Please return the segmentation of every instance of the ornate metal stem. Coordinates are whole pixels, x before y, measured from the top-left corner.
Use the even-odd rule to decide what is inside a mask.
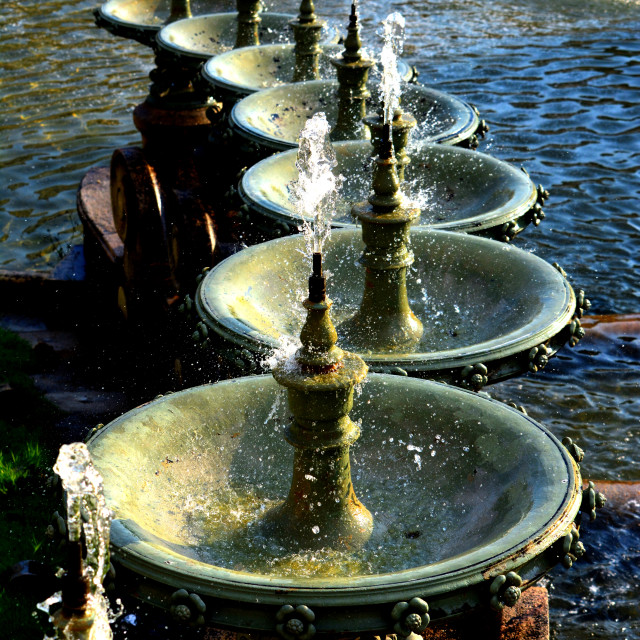
[[[398,109],[395,113],[391,124],[392,128],[392,138],[395,156],[397,161],[397,167],[398,179],[400,183],[404,182],[404,175],[406,166],[410,163],[410,158],[406,152],[410,131],[416,126],[417,122],[415,118],[410,114]],[[381,154],[385,143],[384,132],[384,123],[381,115],[365,116],[364,123],[370,128],[371,134],[372,144],[377,155]]]
[[[262,21],[258,14],[261,6],[260,0],[237,0],[237,9],[238,13],[237,20],[237,34],[235,48],[259,45],[258,25]]]
[[[298,18],[289,23],[293,29],[295,42],[295,54],[296,60],[292,82],[298,82],[319,79],[318,66],[319,56],[321,52],[319,44],[322,30],[326,24],[324,21],[318,20],[312,0],[302,0]]]
[[[331,134],[332,140],[346,140],[355,139],[359,136],[366,110],[366,99],[371,95],[366,87],[369,70],[373,64],[373,60],[363,57],[361,53],[362,42],[360,38],[358,20],[357,7],[354,2],[351,7],[350,21],[347,30],[348,34],[345,40],[345,49],[341,57],[330,60],[335,68],[339,84],[338,94],[339,100],[338,116],[336,125]]]
[[[421,338],[423,331],[422,324],[410,309],[406,289],[406,269],[413,263],[414,257],[408,246],[410,225],[420,214],[418,208],[403,207],[396,170],[397,162],[393,154],[390,126],[385,126],[386,140],[376,166],[373,183],[374,194],[365,202],[354,205],[351,212],[362,222],[362,236],[366,247],[359,261],[366,267],[364,295],[359,310],[350,320],[343,324],[344,333],[352,347],[359,350],[400,351],[412,348]]]
[[[167,24],[185,18],[192,18],[191,5],[191,0],[171,0],[171,9],[169,18],[167,20]]]
[[[53,624],[54,628],[64,633],[65,637],[72,637],[81,640],[90,640],[93,636],[94,613],[88,605],[89,601],[90,585],[83,573],[82,540],[73,541],[68,540],[68,561],[69,565],[63,581],[62,596],[62,607],[53,614]]]
[[[329,316],[331,300],[326,297],[325,282],[321,267],[321,253],[314,255],[314,270],[309,282],[309,298],[303,303],[308,313],[301,335],[302,346],[292,360],[279,364],[273,371],[274,378],[288,389],[288,399],[293,418],[286,431],[286,439],[295,448],[292,483],[288,497],[284,503],[267,514],[263,522],[267,534],[276,536],[284,543],[302,549],[334,548],[351,550],[361,548],[370,536],[372,529],[372,516],[355,495],[351,479],[349,447],[360,436],[360,428],[347,416],[353,405],[353,387],[365,377],[368,367],[357,355],[344,352],[336,346],[337,334]]]

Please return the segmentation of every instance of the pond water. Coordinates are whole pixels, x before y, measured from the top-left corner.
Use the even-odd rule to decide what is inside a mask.
[[[640,313],[640,287],[636,286],[640,254],[640,2],[629,0],[526,0],[408,1],[362,0],[363,25],[370,29],[392,10],[402,11],[407,20],[406,60],[419,68],[422,82],[476,104],[492,129],[479,149],[525,168],[551,192],[546,219],[538,229],[530,228],[516,240],[518,245],[564,267],[574,285],[585,289],[596,315]],[[0,271],[47,271],[83,239],[75,208],[75,191],[83,173],[96,164],[108,164],[113,149],[140,141],[131,121],[131,109],[145,97],[152,60],[151,52],[135,42],[115,38],[93,26],[91,0],[4,1],[0,6],[0,96]],[[495,397],[516,401],[560,436],[571,435],[588,451],[583,468],[589,477],[640,481],[640,405],[638,384],[640,356],[637,322],[594,333],[573,350],[565,349],[543,373],[501,383],[489,391]],[[585,540],[588,550],[594,538],[594,552],[570,571],[557,570],[552,593],[554,632],[558,638],[640,638],[638,602],[640,529],[639,506],[632,507],[620,522],[605,516]],[[316,7],[320,14],[335,15],[348,10],[344,0],[318,0]],[[288,0],[272,7],[295,13],[297,3]]]

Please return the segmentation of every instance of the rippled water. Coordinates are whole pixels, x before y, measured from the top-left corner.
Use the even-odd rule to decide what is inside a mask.
[[[606,0],[495,0],[385,2],[377,0],[362,2],[363,24],[369,27],[394,9],[407,17],[406,59],[420,68],[422,82],[474,102],[492,127],[480,150],[529,169],[532,178],[552,191],[544,224],[521,235],[517,244],[565,267],[573,283],[587,290],[595,314],[640,312],[640,288],[637,283],[640,230],[640,9],[638,1]],[[108,163],[113,148],[139,142],[129,114],[145,94],[153,56],[142,45],[115,38],[95,28],[89,11],[96,5],[90,0],[28,2],[5,0],[0,6],[0,173],[0,270],[46,270],[82,239],[75,207],[75,189],[89,166]],[[567,349],[542,374],[502,383],[491,389],[492,395],[524,404],[531,415],[549,425],[559,435],[568,435],[584,443],[588,453],[583,467],[587,475],[616,479],[640,480],[638,367],[640,359],[636,328],[599,341],[597,332],[572,351]],[[638,618],[638,511],[631,510],[620,523],[607,519],[593,528],[594,552],[585,563],[559,575],[552,599],[557,638],[640,638]],[[346,2],[317,0],[318,13],[335,14],[346,9]],[[297,2],[276,3],[278,10],[294,11]]]

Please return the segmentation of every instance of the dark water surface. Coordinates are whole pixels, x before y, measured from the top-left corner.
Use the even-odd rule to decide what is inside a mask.
[[[591,314],[640,313],[638,277],[640,221],[640,2],[613,0],[415,1],[406,3],[362,0],[363,24],[370,28],[393,9],[404,13],[408,24],[405,58],[421,70],[420,81],[475,103],[492,128],[480,150],[527,168],[532,177],[551,191],[546,220],[538,229],[527,229],[517,244],[563,266],[575,286],[584,288],[593,304]],[[114,148],[138,142],[130,111],[145,96],[153,55],[138,43],[117,39],[94,27],[90,12],[96,4],[88,0],[3,1],[0,12],[0,270],[47,270],[82,239],[75,207],[75,189],[89,166],[107,164]],[[640,339],[636,323],[617,333],[593,334],[573,350],[566,349],[543,373],[502,383],[490,389],[493,396],[518,402],[560,436],[570,435],[587,449],[583,470],[590,477],[640,481],[640,398],[639,387]],[[553,633],[562,640],[590,638],[640,638],[638,602],[640,595],[640,505],[630,504],[622,517],[604,516],[585,535],[588,557],[569,571],[554,572],[552,595]],[[333,16],[347,11],[346,1],[317,0],[316,11]],[[279,10],[295,11],[297,2],[272,4]]]

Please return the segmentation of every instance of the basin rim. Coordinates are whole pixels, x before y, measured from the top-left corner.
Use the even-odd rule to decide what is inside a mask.
[[[287,140],[270,136],[247,124],[246,114],[255,112],[254,101],[271,99],[276,92],[284,92],[289,101],[296,98],[296,94],[304,89],[321,91],[332,86],[337,89],[339,85],[337,81],[329,80],[316,80],[305,82],[279,85],[251,94],[235,104],[230,114],[230,122],[234,130],[244,137],[254,142],[269,148],[284,151],[298,146],[296,141]],[[456,144],[470,137],[477,129],[480,121],[476,112],[464,101],[456,97],[422,85],[410,84],[414,88],[418,87],[443,102],[452,103],[464,114],[465,118],[453,131],[449,128],[448,132],[437,136],[426,137],[425,140],[446,144]]]
[[[281,44],[269,44],[239,48],[224,52],[209,58],[202,68],[202,77],[214,88],[229,92],[239,96],[246,96],[266,88],[259,87],[226,79],[215,67],[219,67],[223,62],[233,66],[234,58],[255,54],[270,57],[278,53],[293,53],[295,45],[291,43],[283,43]],[[330,58],[337,54],[341,54],[344,50],[344,45],[326,42],[320,45],[324,57]],[[402,80],[408,82],[413,76],[413,69],[400,57],[397,61],[398,71]],[[277,87],[292,83],[280,83],[272,86]],[[322,81],[327,79],[321,79],[313,82]],[[335,77],[335,72],[331,75]]]
[[[289,602],[293,598],[310,606],[364,606],[409,599],[417,594],[426,599],[435,598],[462,589],[470,588],[507,571],[529,570],[531,563],[535,565],[534,579],[559,561],[561,556],[542,555],[552,544],[567,532],[578,512],[581,500],[581,479],[578,467],[566,449],[548,429],[524,414],[504,404],[469,391],[436,382],[403,378],[382,374],[369,374],[392,387],[399,384],[430,386],[440,393],[463,394],[470,402],[482,404],[491,403],[498,411],[511,412],[521,427],[551,441],[559,453],[568,482],[563,481],[564,495],[543,525],[526,539],[471,566],[425,576],[427,568],[450,562],[451,558],[435,563],[392,573],[345,578],[314,579],[313,587],[292,578],[280,578],[230,570],[199,562],[166,549],[160,551],[153,542],[139,541],[134,530],[115,520],[112,524],[112,545],[115,559],[129,570],[171,587],[192,589],[201,595],[242,602],[277,605]],[[179,396],[202,392],[220,385],[260,385],[269,379],[275,384],[270,374],[234,379],[184,390],[155,400],[130,411],[97,432],[88,441],[89,448],[111,428],[153,405],[157,406]]]
[[[467,233],[480,233],[486,230],[503,224],[524,215],[536,203],[538,196],[536,187],[528,175],[511,164],[482,152],[454,146],[422,141],[416,147],[409,150],[408,154],[412,161],[421,160],[421,154],[426,150],[439,153],[466,156],[482,160],[521,185],[522,193],[518,201],[515,197],[491,211],[452,221],[437,222],[432,224],[413,224],[411,230],[426,228]],[[265,216],[290,225],[296,225],[311,218],[300,218],[295,211],[286,209],[278,204],[261,197],[251,183],[259,177],[261,172],[267,173],[271,165],[276,165],[285,154],[295,159],[298,149],[291,149],[267,157],[250,167],[244,174],[240,181],[238,191],[244,202]],[[370,142],[364,140],[332,141],[332,145],[338,153],[338,163],[341,149],[349,150],[367,146],[371,148]],[[334,220],[331,227],[354,229],[360,227],[355,223]]]
[[[554,318],[536,331],[522,335],[516,335],[506,342],[503,336],[460,348],[425,353],[358,353],[374,371],[379,367],[399,367],[411,374],[420,374],[442,369],[455,369],[480,362],[486,364],[523,353],[544,343],[562,331],[572,319],[576,306],[576,298],[572,287],[563,275],[542,259],[514,246],[477,236],[427,228],[412,229],[412,238],[435,236],[445,239],[454,247],[458,243],[475,243],[506,252],[513,252],[525,262],[531,262],[549,273],[557,283],[561,299],[556,300]],[[208,290],[212,282],[218,279],[225,280],[225,272],[236,268],[238,264],[251,259],[257,252],[268,251],[271,255],[279,243],[305,243],[301,235],[293,235],[252,246],[226,259],[209,271],[198,288],[195,301],[198,315],[211,329],[239,348],[267,357],[274,350],[281,346],[277,339],[258,332],[244,322],[240,317],[226,313],[225,304],[208,296]],[[360,238],[360,231],[345,228],[333,230],[328,242],[332,243],[337,238]],[[421,257],[415,250],[415,241],[413,246],[417,263]],[[336,286],[334,281],[330,286]]]

